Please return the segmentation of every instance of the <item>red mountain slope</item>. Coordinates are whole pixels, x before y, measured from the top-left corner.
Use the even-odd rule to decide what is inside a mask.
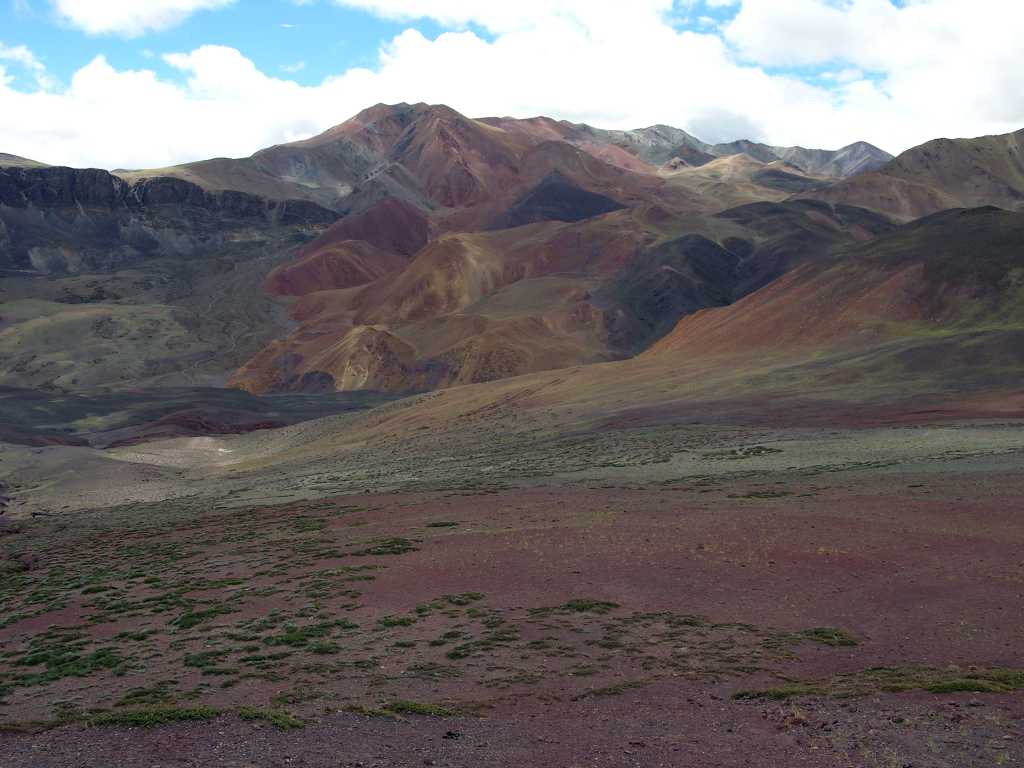
[[[779,356],[803,354],[812,349],[875,343],[889,339],[983,330],[1024,329],[1024,213],[1010,213],[992,208],[947,211],[906,226],[866,244],[849,249],[833,262],[804,265],[728,307],[704,310],[682,319],[675,329],[646,352],[644,357],[674,356],[685,359],[738,355]]]

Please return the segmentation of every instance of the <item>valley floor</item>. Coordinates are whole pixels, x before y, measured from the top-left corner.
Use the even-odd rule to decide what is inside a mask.
[[[1006,766],[1024,763],[1024,421],[931,415],[863,417],[747,420],[689,413],[659,419],[631,418],[572,431],[553,414],[534,411],[513,418],[505,430],[464,419],[445,431],[426,429],[376,443],[359,437],[372,412],[243,436],[169,441],[109,450],[4,447],[4,467],[21,467],[0,544],[0,761],[5,766],[829,766]],[[321,429],[354,441],[331,454],[303,452],[322,436]],[[261,464],[272,443],[280,462]]]

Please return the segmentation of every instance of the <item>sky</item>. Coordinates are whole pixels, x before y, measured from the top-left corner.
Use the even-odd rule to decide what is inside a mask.
[[[153,168],[217,156],[244,157],[263,147],[312,136],[377,103],[417,102],[444,103],[469,116],[548,116],[609,128],[634,128],[661,123],[677,126],[711,142],[748,138],[769,143],[834,149],[862,139],[896,153],[932,138],[1007,133],[1024,127],[1024,0],[443,0],[0,0],[0,152],[76,167]]]

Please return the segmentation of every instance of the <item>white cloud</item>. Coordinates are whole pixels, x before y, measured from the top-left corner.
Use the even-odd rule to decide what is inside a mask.
[[[425,15],[460,29],[430,39],[410,28],[385,44],[374,67],[349,69],[310,87],[266,73],[236,49],[210,45],[163,57],[178,73],[178,77],[160,77],[155,70],[117,70],[100,56],[78,71],[64,90],[22,92],[0,75],[0,151],[66,164],[108,167],[153,167],[209,157],[246,155],[262,147],[318,133],[376,102],[423,101],[448,104],[468,115],[551,116],[608,127],[635,127],[657,123],[674,124],[713,141],[752,137],[776,144],[837,147],[862,138],[895,152],[939,135],[970,136],[1024,128],[1024,67],[1020,66],[1016,31],[1024,27],[1024,5],[1000,0],[908,0],[901,9],[881,0],[745,0],[723,36],[716,30],[678,31],[667,17],[674,9],[669,0],[634,0],[629,6],[585,0],[522,0],[518,3],[394,0],[343,0],[383,15],[404,18]],[[784,61],[804,63],[834,73],[826,87],[767,69]],[[465,28],[468,23],[491,30],[486,39]],[[773,41],[787,35],[785,46]]]
[[[0,42],[0,60],[12,61],[33,70],[43,70],[44,66],[26,46],[22,45],[10,47]]]
[[[834,76],[838,82],[845,83],[855,82],[864,78],[864,73],[856,67],[847,67],[836,73]]]
[[[177,25],[198,11],[222,8],[235,2],[235,0],[50,0],[58,17],[90,34],[117,34],[133,37],[152,31],[158,31]]]
[[[643,26],[673,10],[673,0],[631,0],[626,8],[620,3],[598,0],[485,0],[333,0],[339,5],[369,11],[385,18],[402,21],[428,18],[448,27],[475,24],[493,33],[499,34],[540,28],[556,20],[590,32],[614,32],[623,33],[633,26]]]
[[[762,66],[794,66],[836,63],[879,74],[884,80],[876,96],[886,96],[891,109],[876,116],[890,123],[898,145],[917,137],[912,124],[940,134],[1010,130],[1024,123],[1024,67],[1022,61],[1021,31],[1024,27],[1024,4],[1017,0],[906,0],[899,6],[888,0],[744,0],[738,14],[724,32],[744,60]]]
[[[54,81],[47,71],[45,66],[33,53],[29,48],[23,45],[9,46],[0,41],[0,61],[11,62],[30,72],[38,86],[44,89],[54,87]]]

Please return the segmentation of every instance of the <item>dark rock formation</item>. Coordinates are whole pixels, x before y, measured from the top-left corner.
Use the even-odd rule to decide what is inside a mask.
[[[277,226],[317,230],[335,221],[339,214],[307,200],[275,200],[236,190],[208,191],[186,180],[170,177],[141,178],[131,183],[104,170],[57,167],[0,167],[0,268],[51,273],[112,269],[159,255],[182,255],[194,252],[198,246],[219,242],[226,231],[239,228]]]

